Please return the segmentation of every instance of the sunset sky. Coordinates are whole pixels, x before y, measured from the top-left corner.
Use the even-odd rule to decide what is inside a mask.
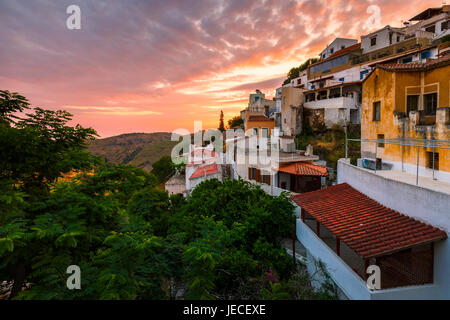
[[[18,92],[28,98],[32,105],[50,109],[65,109],[74,114],[74,123],[95,128],[102,137],[133,132],[171,131],[178,128],[193,130],[193,120],[202,120],[204,128],[217,127],[220,110],[224,111],[226,121],[247,106],[248,93],[259,88],[270,97],[281,84],[290,68],[300,64],[309,57],[316,57],[323,48],[336,37],[354,38],[360,40],[360,36],[388,24],[398,26],[427,7],[440,7],[442,0],[308,0],[265,0],[167,0],[153,1],[131,0],[124,1],[114,0],[0,0],[0,88]],[[66,29],[67,8],[71,3],[81,7],[81,30]],[[371,4],[381,7],[381,22],[377,25],[369,25],[367,9]]]

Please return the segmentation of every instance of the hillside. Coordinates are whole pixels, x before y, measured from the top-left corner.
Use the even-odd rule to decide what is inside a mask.
[[[100,156],[113,163],[131,164],[144,169],[148,171],[151,170],[152,164],[163,156],[170,155],[172,149],[178,142],[170,141],[171,133],[163,132],[158,132],[154,133],[136,133],[124,134],[103,139],[96,140],[90,143],[88,149],[93,155]]]

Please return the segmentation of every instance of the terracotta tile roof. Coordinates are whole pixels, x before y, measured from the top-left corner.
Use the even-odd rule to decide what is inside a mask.
[[[359,49],[361,47],[361,43],[356,43],[358,44],[355,44],[340,50],[334,53],[327,58],[328,59],[334,58],[335,57],[352,50]]]
[[[405,63],[404,64],[400,63],[394,63],[388,64],[376,65],[378,68],[390,71],[424,71],[432,69],[450,64],[450,55],[446,55],[439,58],[430,60],[424,63],[419,62]]]
[[[248,119],[248,121],[273,121],[275,120],[265,117],[267,116],[261,115],[250,115]]]
[[[213,174],[218,172],[218,165],[216,164],[211,164],[204,166],[200,167],[193,173],[189,179],[192,179],[201,177],[205,176],[205,171],[207,176],[208,175]]]
[[[349,185],[344,183],[321,190],[292,196],[291,199],[360,256],[365,259],[388,254],[422,244],[448,238],[446,232],[397,212],[382,205],[356,190]]]
[[[296,175],[313,176],[326,176],[328,175],[327,170],[325,167],[309,163],[295,162],[297,163],[292,163],[285,166],[280,167],[278,170],[279,171],[287,173]]]

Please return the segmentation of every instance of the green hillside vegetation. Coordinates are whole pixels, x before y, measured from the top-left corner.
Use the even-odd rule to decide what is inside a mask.
[[[144,169],[150,171],[153,163],[162,157],[170,155],[172,148],[179,142],[171,141],[171,133],[163,132],[158,132],[154,133],[138,133],[124,134],[117,136],[92,141],[89,145],[88,150],[95,156],[99,156],[109,162],[117,164],[130,164]]]
[[[333,126],[330,130],[323,127],[313,129],[306,121],[305,121],[302,133],[296,137],[296,145],[298,149],[305,150],[306,146],[310,144],[313,148],[314,154],[319,156],[321,160],[327,160],[327,167],[337,168],[337,161],[341,158],[345,158],[345,133],[344,128],[338,125]],[[350,141],[348,145],[348,155],[352,163],[356,165],[356,159],[360,158],[360,144],[357,142],[352,142]],[[361,136],[360,125],[348,125],[348,138],[359,139]]]

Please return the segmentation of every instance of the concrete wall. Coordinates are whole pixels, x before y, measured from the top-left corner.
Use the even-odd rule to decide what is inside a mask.
[[[340,98],[335,98],[306,102],[304,105],[305,108],[312,109],[337,109],[342,108],[357,109],[357,104],[358,106],[357,100],[356,98],[346,97],[338,97]]]

